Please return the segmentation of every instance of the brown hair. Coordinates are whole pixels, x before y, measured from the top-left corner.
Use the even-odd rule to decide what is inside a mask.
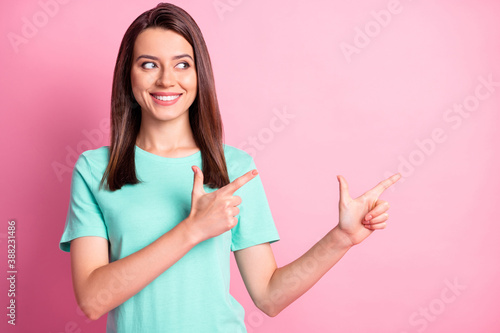
[[[202,157],[202,168],[204,176],[204,183],[213,188],[219,188],[229,183],[227,168],[223,148],[223,127],[215,89],[215,85],[211,63],[207,47],[199,27],[190,15],[182,9],[172,4],[166,3],[160,3],[154,8],[145,12],[135,19],[126,32],[121,43],[114,71],[111,102],[111,135],[108,164],[101,181],[101,187],[107,178],[107,185],[109,190],[114,191],[126,184],[136,184],[140,182],[136,175],[135,162],[135,144],[141,122],[141,109],[133,96],[131,84],[131,70],[134,45],[137,37],[143,30],[153,27],[158,27],[173,31],[184,37],[192,45],[197,76],[197,95],[189,109],[189,119],[195,142],[200,149]]]

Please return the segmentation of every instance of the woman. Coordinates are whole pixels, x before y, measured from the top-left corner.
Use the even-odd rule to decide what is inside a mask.
[[[244,151],[222,143],[223,130],[209,55],[202,35],[194,20],[182,9],[171,4],[162,3],[138,17],[127,30],[121,44],[114,73],[111,114],[111,145],[81,153],[73,172],[70,203],[64,232],[60,241],[60,249],[71,253],[73,283],[77,303],[88,317],[95,320],[108,313],[107,332],[246,332],[243,307],[229,294],[229,259],[232,250],[248,291],[256,306],[269,316],[275,316],[312,286],[353,246],[359,243],[375,230],[386,227],[388,203],[377,199],[384,190],[398,180],[400,175],[396,174],[354,200],[349,195],[346,180],[341,176],[337,176],[340,186],[339,224],[302,256],[288,265],[277,268],[270,244],[279,239],[261,181],[252,157]],[[313,260],[315,269],[302,269]]]

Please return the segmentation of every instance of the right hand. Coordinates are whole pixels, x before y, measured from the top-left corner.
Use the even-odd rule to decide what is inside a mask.
[[[192,193],[191,210],[188,218],[184,221],[188,226],[190,231],[195,237],[198,243],[210,238],[215,237],[233,228],[238,222],[238,218],[235,216],[239,214],[239,208],[237,207],[242,201],[241,197],[233,195],[236,191],[258,174],[257,170],[251,170],[245,174],[237,178],[232,182],[213,192],[206,193],[203,187],[204,176],[201,169],[196,166],[191,166],[194,173],[194,180]]]

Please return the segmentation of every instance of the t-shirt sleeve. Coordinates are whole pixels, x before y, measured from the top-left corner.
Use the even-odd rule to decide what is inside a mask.
[[[67,214],[64,231],[59,244],[60,249],[66,252],[70,252],[70,243],[73,239],[84,236],[99,236],[108,239],[107,229],[101,211],[93,193],[93,187],[94,183],[91,171],[90,166],[85,156],[81,154],[78,159],[73,170],[72,176],[70,196],[70,201]]]
[[[272,243],[278,241],[280,238],[274,222],[268,202],[261,179],[259,174],[237,190],[234,194],[241,197],[242,202],[238,207],[240,211],[238,217],[238,222],[236,226],[231,229],[232,234],[231,251],[235,251],[266,242]],[[249,154],[250,160],[250,164],[238,177],[253,169],[257,169],[253,159]]]

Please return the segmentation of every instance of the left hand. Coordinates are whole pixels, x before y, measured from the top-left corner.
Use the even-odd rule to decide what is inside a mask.
[[[339,205],[339,223],[336,227],[346,235],[353,245],[359,244],[375,230],[385,228],[388,215],[386,212],[389,208],[388,202],[378,199],[383,192],[401,178],[401,174],[398,173],[382,181],[373,188],[357,198],[353,200],[349,195],[347,182],[343,176],[337,176],[339,183],[340,196]]]

